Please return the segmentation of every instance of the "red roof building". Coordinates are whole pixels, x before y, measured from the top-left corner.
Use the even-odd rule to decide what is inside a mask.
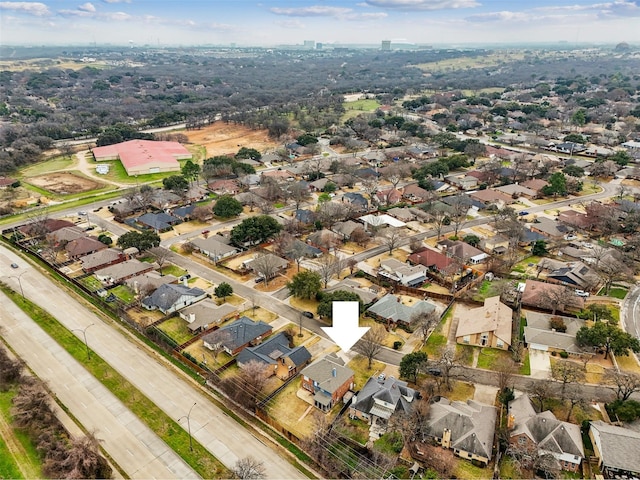
[[[176,171],[180,171],[178,160],[191,159],[192,155],[183,145],[177,142],[142,140],[131,140],[122,143],[94,148],[92,152],[96,161],[120,160],[128,175],[133,175]]]
[[[414,265],[419,264],[424,266],[433,271],[444,273],[446,272],[447,267],[454,263],[454,260],[442,253],[429,249],[425,249],[425,250],[411,254],[408,258],[409,262]]]

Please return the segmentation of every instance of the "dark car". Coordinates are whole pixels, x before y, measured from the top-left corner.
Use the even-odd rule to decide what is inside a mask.
[[[105,300],[106,302],[111,303],[116,301],[116,296],[112,293],[108,295]]]
[[[11,269],[12,268],[16,269],[20,267],[15,263],[12,263],[11,265]]]
[[[426,371],[430,374],[434,376],[440,376],[442,373],[440,369],[436,368],[430,368]]]
[[[308,311],[304,311],[303,310],[302,315],[308,318],[312,319],[314,318],[314,314],[312,312]]]

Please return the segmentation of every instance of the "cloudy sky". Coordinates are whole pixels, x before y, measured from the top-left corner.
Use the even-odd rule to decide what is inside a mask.
[[[383,40],[418,44],[555,42],[640,43],[640,0],[587,1],[582,0],[302,0],[110,0],[72,1],[68,0],[0,1],[0,43],[5,44],[132,44],[175,45],[216,44],[259,45],[300,44],[306,39],[327,44],[338,43],[378,44]]]

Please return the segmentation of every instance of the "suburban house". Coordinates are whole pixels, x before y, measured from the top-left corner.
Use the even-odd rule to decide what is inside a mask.
[[[369,210],[369,202],[362,194],[353,192],[347,192],[342,197],[342,202],[351,204],[357,211],[361,212],[365,212]]]
[[[137,139],[116,144],[92,148],[92,152],[96,161],[120,160],[128,175],[133,175],[175,171],[180,171],[178,160],[191,159],[193,155],[179,142],[142,140]]]
[[[606,478],[636,478],[640,477],[640,442],[640,432],[623,427],[611,425],[599,420],[590,422],[589,436],[593,445],[594,453],[598,460],[599,467],[605,474]]]
[[[214,193],[221,195],[236,195],[242,190],[239,184],[236,180],[228,179],[217,179],[211,180],[208,184],[208,189]]]
[[[226,243],[227,241],[225,238],[219,235],[212,235],[205,238],[198,237],[191,240],[191,244],[195,247],[198,252],[207,257],[214,262],[215,262],[238,253],[238,248],[232,245]]]
[[[435,311],[435,305],[422,300],[412,298],[412,304],[408,305],[402,302],[401,297],[391,294],[387,294],[367,310],[369,314],[387,322],[389,324],[399,325],[409,327],[415,320],[417,315],[424,313],[429,313]]]
[[[128,257],[120,250],[112,248],[108,248],[103,250],[80,257],[80,261],[84,272],[89,273],[99,269],[125,261]]]
[[[177,282],[178,278],[170,274],[160,275],[160,273],[154,270],[152,270],[147,272],[128,278],[124,283],[133,291],[137,294],[141,294],[145,296],[164,284],[173,283]]]
[[[582,262],[577,261],[564,264],[559,268],[554,269],[547,274],[547,280],[549,281],[571,286],[586,290],[590,290],[600,283],[600,278],[593,270]]]
[[[324,229],[314,232],[307,237],[307,242],[314,246],[325,250],[329,250],[334,247],[338,245],[342,242],[342,236],[327,229]]]
[[[554,315],[530,311],[525,311],[526,325],[524,328],[524,339],[525,343],[528,348],[542,351],[547,351],[566,352],[571,355],[585,355],[584,351],[578,344],[576,338],[577,331],[583,326],[585,326],[585,321],[577,318]],[[551,322],[552,320],[562,326],[559,330],[566,329],[564,332],[558,330],[557,325],[553,327]]]
[[[183,222],[178,218],[163,212],[159,212],[157,213],[146,213],[136,219],[136,222],[143,227],[152,230],[157,233],[166,232],[174,227],[172,226]]]
[[[431,271],[442,274],[447,274],[449,269],[455,262],[449,257],[438,251],[427,248],[421,251],[411,254],[408,258],[409,262],[415,265],[419,264],[424,266]]]
[[[451,401],[441,396],[439,401],[430,405],[429,418],[426,430],[428,436],[433,438],[444,448],[453,450],[455,454],[462,458],[477,462],[485,466],[489,463],[493,455],[494,434],[497,415],[496,407],[469,400],[465,403],[460,401]]]
[[[456,258],[464,264],[477,264],[481,263],[488,258],[488,254],[460,240],[453,241],[448,239],[445,239],[437,242],[437,245],[447,256]]]
[[[510,244],[509,239],[501,235],[495,235],[490,237],[481,239],[480,244],[481,249],[488,253],[494,253],[500,255],[506,252]]]
[[[392,205],[400,202],[402,198],[402,192],[394,188],[389,188],[391,189],[379,190],[375,193],[375,196],[378,204],[385,205]]]
[[[560,222],[575,228],[582,229],[588,229],[590,225],[590,222],[587,215],[583,213],[571,209],[560,212],[557,217],[557,219]]]
[[[132,277],[146,273],[156,269],[159,266],[155,263],[142,262],[136,259],[131,259],[126,261],[97,270],[94,273],[97,279],[106,284],[119,284]]]
[[[427,268],[422,265],[418,265],[412,266],[409,264],[404,263],[394,258],[384,259],[380,264],[380,268],[378,274],[383,277],[402,284],[403,285],[413,287],[421,285],[427,280]]]
[[[377,299],[382,287],[379,287],[374,284],[365,287],[355,279],[351,278],[346,278],[324,290],[324,292],[331,292],[340,290],[352,292],[357,294],[363,302],[364,305],[368,305]]]
[[[175,217],[181,221],[189,221],[194,210],[196,206],[195,204],[188,205],[182,206],[175,208],[171,211],[171,216]]]
[[[541,217],[537,219],[536,223],[532,223],[530,227],[532,231],[539,233],[547,238],[560,239],[574,230],[572,227],[561,223],[555,220],[549,219],[545,217]]]
[[[271,278],[275,276],[280,272],[287,269],[289,262],[286,260],[278,256],[271,253],[268,253],[263,256],[265,257],[260,257],[259,263],[261,261],[267,262],[272,268],[273,274],[269,277]],[[242,262],[243,268],[250,270],[257,274],[260,278],[264,276],[264,274],[258,271],[255,264],[256,258],[255,258]]]
[[[470,198],[481,203],[486,207],[493,205],[495,205],[498,209],[502,209],[506,206],[511,204],[515,202],[515,200],[511,196],[501,192],[491,189],[484,190],[480,190],[473,192],[469,194]]]
[[[552,455],[557,461],[562,470],[578,472],[584,457],[584,449],[579,425],[558,420],[550,410],[538,413],[534,409],[532,402],[527,394],[522,394],[508,404],[508,427],[510,431],[509,443],[518,449],[533,453],[537,451],[538,455]]]
[[[70,227],[62,227],[56,230],[46,234],[46,238],[48,243],[56,245],[60,245],[73,240],[86,236],[84,230],[74,225]]]
[[[470,190],[476,188],[478,185],[478,180],[476,177],[464,175],[450,175],[445,177],[445,181],[451,185],[456,187],[462,190]]]
[[[395,412],[409,413],[413,407],[412,403],[416,397],[417,392],[408,386],[407,382],[399,380],[391,376],[386,378],[378,377],[371,377],[360,391],[353,396],[349,411],[349,417],[366,421],[371,426],[370,436],[380,436],[385,433],[388,420]]]
[[[500,296],[486,298],[482,307],[471,309],[463,313],[458,320],[458,325],[456,333],[456,342],[460,344],[466,344],[484,347],[489,347],[507,350],[511,344],[512,324],[512,318],[513,312],[511,308],[500,302]]]
[[[219,329],[213,334],[208,334],[203,337],[203,342],[205,347],[213,350],[216,343],[221,343],[224,350],[230,355],[235,356],[245,347],[261,343],[263,339],[272,333],[272,326],[262,321],[256,321],[244,316],[234,322]],[[220,342],[218,339],[218,331],[223,338]]]
[[[16,180],[8,177],[0,176],[0,189],[6,189],[18,181]]]
[[[358,228],[363,228],[362,224],[355,222],[351,220],[348,220],[343,222],[338,222],[332,227],[332,231],[338,234],[342,237],[344,241],[348,241],[350,238],[354,230]]]
[[[249,346],[243,349],[237,356],[237,363],[240,368],[247,363],[252,361],[260,363],[265,365],[265,372],[266,376],[270,376],[275,375],[283,381],[297,374],[299,370],[305,366],[311,358],[311,354],[304,346],[290,347],[290,341],[283,332],[275,335],[255,346]]]
[[[403,191],[402,196],[413,203],[421,203],[427,201],[431,196],[430,192],[420,187],[416,184],[412,184],[404,187]]]
[[[301,376],[301,387],[313,394],[314,406],[324,412],[328,412],[338,403],[342,401],[346,393],[354,388],[354,371],[344,366],[344,361],[338,357],[335,353],[331,353],[317,360],[306,367],[300,372]]]
[[[387,214],[374,215],[372,214],[368,214],[358,218],[363,222],[365,226],[365,230],[368,230],[368,227],[372,227],[374,229],[383,227],[388,226],[392,227],[399,228],[406,226],[405,223]]]
[[[77,259],[80,257],[100,251],[108,248],[108,246],[100,241],[95,237],[89,236],[85,236],[74,239],[68,242],[65,247],[65,251],[70,259]]]
[[[210,299],[206,298],[205,299],[182,309],[178,312],[179,316],[189,324],[187,326],[191,332],[196,333],[200,331],[207,330],[210,326],[219,324],[230,317],[237,312],[237,307],[227,303],[224,303],[218,306],[216,302]]]
[[[401,221],[406,223],[415,220],[416,216],[414,212],[415,209],[411,208],[403,207],[402,208],[398,207],[395,207],[388,210],[388,214]]]
[[[295,220],[296,220],[302,224],[307,225],[314,223],[315,219],[315,212],[307,209],[299,209],[294,211],[294,216]]]
[[[530,189],[536,191],[536,196],[540,196],[543,188],[549,184],[546,180],[538,179],[531,179],[519,184],[522,186]]]
[[[207,294],[204,290],[198,288],[180,284],[164,284],[159,287],[150,295],[142,300],[141,304],[145,308],[149,310],[159,309],[163,314],[168,315],[185,307],[206,298]]]
[[[565,312],[581,310],[584,306],[585,302],[584,298],[571,294],[567,287],[557,284],[548,283],[529,279],[527,279],[522,293],[521,300],[522,305],[532,307]]]
[[[512,198],[516,197],[535,198],[537,195],[537,191],[515,183],[517,184],[512,184],[495,187],[494,188],[495,191],[501,192],[512,197]]]
[[[64,228],[72,228],[77,229],[80,233],[82,230],[75,226],[75,224],[66,220],[48,218],[42,221],[32,222],[26,224],[18,227],[18,230],[27,237],[40,237]]]

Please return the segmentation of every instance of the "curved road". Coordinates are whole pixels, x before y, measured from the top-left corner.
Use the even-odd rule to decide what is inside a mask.
[[[0,276],[17,291],[22,290],[27,298],[49,311],[62,324],[82,340],[82,330],[94,325],[86,331],[88,344],[92,349],[175,421],[187,414],[192,406],[196,404],[190,416],[191,434],[227,467],[233,468],[237,460],[250,455],[264,463],[268,478],[281,479],[305,478],[302,474],[289,463],[287,459],[281,457],[248,430],[229,417],[211,402],[208,397],[163,362],[159,356],[154,357],[144,348],[137,345],[121,331],[114,329],[112,325],[104,322],[93,311],[82,304],[38,270],[33,268],[16,254],[2,246],[0,250]],[[111,423],[101,422],[98,436],[106,436],[104,428]],[[60,383],[58,390],[74,386]],[[19,269],[12,269],[8,266],[14,262],[19,265]],[[187,472],[175,475],[190,477]],[[44,348],[56,348],[50,343]],[[166,473],[155,478],[166,478]],[[182,421],[183,428],[188,428]]]

